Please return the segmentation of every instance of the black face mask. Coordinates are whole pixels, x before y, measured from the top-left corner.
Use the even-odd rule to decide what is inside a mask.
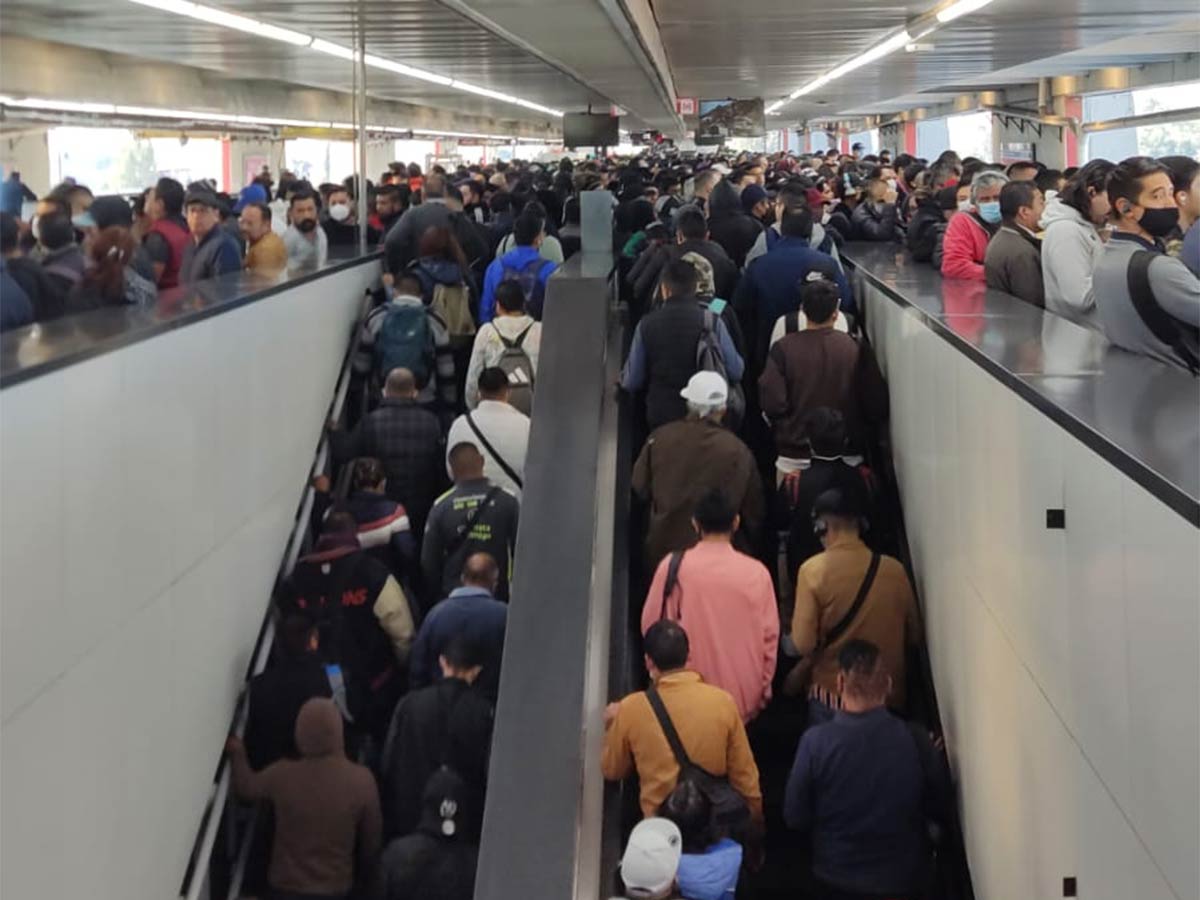
[[[303,219],[296,223],[296,227],[303,233],[311,233],[317,228],[317,222],[313,219]]]
[[[1169,234],[1178,224],[1179,210],[1176,206],[1157,208],[1146,208],[1139,223],[1144,230],[1156,238],[1162,238]]]

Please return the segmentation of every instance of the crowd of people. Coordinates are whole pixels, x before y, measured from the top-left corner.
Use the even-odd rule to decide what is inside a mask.
[[[1058,172],[1032,162],[997,166],[947,152],[934,161],[853,153],[683,156],[446,168],[393,165],[371,189],[370,241],[383,249],[384,278],[360,331],[349,421],[330,424],[331,456],[350,488],[336,497],[329,477],[316,479],[315,542],[276,591],[276,661],[250,685],[246,737],[229,743],[236,793],[271,804],[274,837],[260,889],[277,898],[470,898],[484,806],[493,711],[499,688],[511,579],[550,276],[580,245],[580,194],[610,192],[619,289],[635,326],[619,385],[634,398],[640,433],[632,478],[639,532],[633,570],[646,665],[646,688],[614,701],[604,713],[603,775],[615,781],[636,775],[642,820],[631,831],[619,874],[627,898],[715,900],[749,896],[774,836],[794,831],[808,896],[838,900],[920,897],[930,876],[932,835],[954,819],[949,770],[939,742],[914,719],[911,659],[923,640],[915,597],[892,527],[886,488],[888,395],[841,259],[850,241],[892,242],[948,278],[973,279],[1105,333],[1113,344],[1181,365],[1194,365],[1199,308],[1200,166],[1194,160],[1137,158]],[[319,186],[265,173],[233,198],[163,177],[134,204],[66,183],[39,200],[32,227],[4,216],[5,326],[111,304],[152,302],[154,291],[243,268],[270,270],[321,263],[332,247],[357,242],[353,183]],[[759,724],[784,702],[804,711],[786,783],[765,789],[754,747]],[[10,316],[10,296],[30,309]]]

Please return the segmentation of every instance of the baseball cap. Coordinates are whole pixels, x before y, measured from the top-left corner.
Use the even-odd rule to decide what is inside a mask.
[[[713,407],[723,406],[728,401],[728,386],[723,376],[716,372],[708,371],[699,371],[692,375],[684,389],[679,393],[682,398],[698,405]]]
[[[220,207],[216,196],[213,192],[203,189],[192,189],[187,191],[184,204],[185,208],[194,204],[201,204],[213,209],[219,209]]]
[[[632,900],[644,898],[657,898],[669,891],[675,880],[682,851],[681,833],[674,823],[666,819],[657,817],[642,820],[632,829],[620,866],[621,875],[628,897]]]
[[[233,213],[239,213],[248,205],[256,203],[266,203],[268,199],[265,188],[260,183],[253,183],[243,188],[240,193],[237,201],[233,208]]]
[[[113,226],[131,227],[133,222],[131,205],[120,195],[103,195],[94,199],[89,209],[78,215],[72,217],[72,224],[79,229],[92,227],[102,229]]]

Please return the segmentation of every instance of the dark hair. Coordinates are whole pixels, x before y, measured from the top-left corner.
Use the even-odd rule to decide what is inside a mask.
[[[375,487],[385,480],[385,470],[380,460],[372,457],[362,457],[354,461],[352,473],[352,489],[357,491]]]
[[[1051,190],[1057,191],[1060,183],[1064,178],[1063,174],[1060,170],[1052,169],[1044,169],[1034,178],[1034,183],[1045,193]]]
[[[259,202],[253,202],[245,205],[244,209],[255,209],[259,211],[265,224],[272,222],[272,213],[270,208],[267,204]]]
[[[711,822],[711,802],[694,780],[680,780],[663,803],[659,811],[659,815],[671,821],[679,828],[682,839],[682,852],[690,854],[703,854],[714,841],[714,837]]]
[[[687,206],[680,209],[675,219],[676,231],[686,239],[693,240],[701,240],[706,237],[708,229],[707,221],[703,213],[695,206]]]
[[[698,281],[698,274],[696,268],[688,261],[681,259],[672,259],[663,267],[661,281],[669,290],[672,296],[687,295],[694,294],[697,289]]]
[[[804,282],[800,289],[801,306],[807,320],[814,324],[822,324],[829,321],[837,310],[840,302],[840,293],[837,285],[831,281],[823,279]]]
[[[167,215],[172,216],[178,216],[182,215],[186,191],[182,184],[175,179],[165,176],[158,179],[154,187],[156,199],[160,200]]]
[[[347,510],[336,509],[328,514],[323,523],[321,529],[321,535],[357,535],[358,527],[357,519]]]
[[[513,313],[525,311],[526,299],[520,284],[514,280],[500,282],[497,286],[495,292],[495,301],[499,308],[507,312]]]
[[[1006,173],[1011,179],[1015,171],[1030,169],[1039,170],[1042,168],[1037,162],[1027,161],[1018,161],[1014,162],[1008,166]]]
[[[858,521],[864,516],[866,511],[863,506],[863,499],[860,492],[843,489],[836,487],[823,492],[815,499],[812,509],[813,518],[830,517],[852,521]]]
[[[479,641],[472,638],[465,633],[461,632],[452,636],[441,651],[440,656],[445,658],[451,667],[460,671],[484,665],[485,659],[485,652]]]
[[[4,212],[0,214],[0,252],[6,253],[18,247],[19,241],[19,225],[16,217],[9,213]]]
[[[786,237],[798,237],[807,239],[811,237],[813,226],[813,219],[811,209],[805,205],[786,211],[780,223],[780,234]]]
[[[484,395],[496,395],[509,388],[509,381],[507,373],[501,368],[495,366],[484,368],[480,374],[478,381],[479,392]]]
[[[1003,185],[999,198],[1001,215],[1004,220],[1010,222],[1016,218],[1021,207],[1032,207],[1036,196],[1041,191],[1033,181],[1009,181]]]
[[[314,616],[306,610],[290,608],[281,614],[278,631],[280,643],[286,657],[294,659],[302,658],[310,652],[310,643],[313,635],[317,630],[317,624]]]
[[[964,163],[960,174],[959,183],[971,184],[977,174],[986,170],[986,164],[978,160],[972,160]]]
[[[1115,202],[1119,199],[1125,199],[1136,205],[1142,189],[1142,183],[1145,178],[1158,173],[1164,173],[1171,177],[1171,169],[1149,156],[1134,156],[1123,161],[1112,170],[1107,182],[1107,192],[1114,216],[1118,214]]]
[[[726,493],[719,488],[713,488],[705,493],[696,505],[693,515],[703,534],[727,534],[732,532],[737,513]]]
[[[860,639],[851,639],[839,649],[837,658],[840,671],[848,675],[852,673],[868,677],[876,673],[881,656],[879,647],[871,642]]]
[[[1158,162],[1167,167],[1171,175],[1173,187],[1173,192],[1189,191],[1192,183],[1200,169],[1200,162],[1190,157],[1184,156],[1167,156],[1158,158]]]
[[[1081,169],[1077,166],[1069,166],[1063,170],[1063,175],[1068,179],[1072,178]]]
[[[443,174],[431,173],[424,178],[422,188],[422,194],[425,199],[434,198],[441,198],[446,196],[446,180]]]
[[[645,653],[661,673],[683,668],[686,664],[690,650],[687,634],[678,622],[668,619],[660,619],[646,631],[643,642]]]
[[[311,188],[303,188],[295,191],[292,195],[289,201],[289,208],[293,207],[298,202],[302,202],[308,200],[312,200],[319,210],[321,205],[317,195]]]
[[[796,180],[784,184],[777,193],[775,199],[776,204],[782,202],[784,206],[784,216],[802,209],[811,211],[808,196],[808,189],[802,181]]]
[[[39,242],[48,249],[53,250],[59,249],[70,244],[74,241],[74,231],[70,216],[61,212],[56,212],[39,217],[38,224]]]
[[[1091,195],[1105,193],[1108,179],[1116,166],[1110,161],[1102,158],[1092,160],[1076,171],[1069,179],[1057,198],[1061,202],[1077,211],[1087,220],[1091,221]]]
[[[844,417],[839,410],[827,407],[816,407],[804,418],[804,432],[808,439],[812,453],[824,457],[840,456],[845,448],[846,431]]]
[[[906,184],[912,186],[918,175],[927,168],[924,164],[917,162],[912,162],[902,168],[903,177]]]
[[[124,302],[125,282],[125,269],[133,257],[135,245],[129,229],[121,226],[110,226],[99,231],[91,241],[88,254],[92,261],[92,266],[84,275],[83,284],[96,289],[106,304],[118,305]]]
[[[544,219],[533,212],[523,211],[516,219],[513,226],[513,232],[514,240],[517,246],[531,246],[542,231],[544,226]]]
[[[404,270],[394,275],[393,288],[393,293],[417,297],[422,297],[424,292],[424,287],[419,277],[414,271],[408,270]],[[408,285],[408,290],[403,289],[403,285]]]

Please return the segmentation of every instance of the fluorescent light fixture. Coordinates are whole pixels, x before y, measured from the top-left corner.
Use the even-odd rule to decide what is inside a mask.
[[[0,100],[3,104],[17,108],[61,112],[92,114],[111,114],[115,112],[115,106],[107,103],[80,102],[59,100],[27,98],[20,99],[5,97]]]
[[[939,23],[945,24],[967,14],[977,11],[992,2],[992,0],[956,0],[958,1],[937,12],[936,17]]]
[[[364,59],[367,66],[379,69],[445,86],[450,86],[454,80],[448,77],[369,54]]]
[[[288,29],[272,25],[244,16],[185,0],[131,0],[142,5],[241,31],[258,36],[298,46],[309,46],[313,40],[312,36]]]
[[[311,49],[348,61],[355,61],[358,53],[351,48],[318,38],[312,41]]]

